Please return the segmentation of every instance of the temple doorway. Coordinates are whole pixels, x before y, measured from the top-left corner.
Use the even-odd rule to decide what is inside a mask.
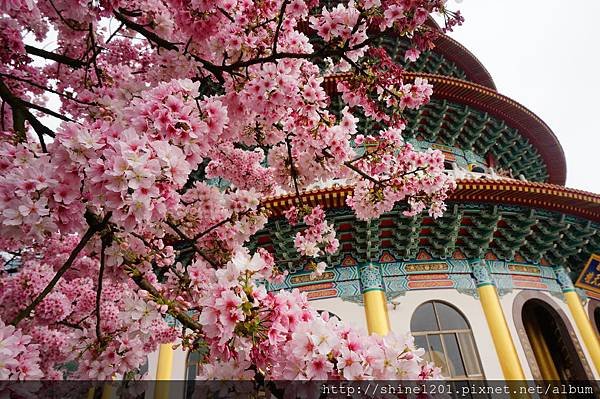
[[[543,380],[559,381],[563,383],[570,381],[587,379],[586,373],[571,339],[567,327],[558,313],[544,301],[537,299],[529,299],[523,306],[521,315],[524,328],[538,367]]]
[[[593,318],[596,329],[597,334],[600,334],[600,307],[596,307],[594,311],[594,316]]]

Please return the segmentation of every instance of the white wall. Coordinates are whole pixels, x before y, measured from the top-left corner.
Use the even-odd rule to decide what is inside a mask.
[[[341,298],[327,298],[329,299],[316,300],[309,302],[315,309],[327,311],[336,315],[343,321],[354,327],[367,331],[367,327],[364,307],[357,303],[342,300]]]

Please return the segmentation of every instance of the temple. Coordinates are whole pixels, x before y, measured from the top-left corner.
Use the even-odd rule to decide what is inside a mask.
[[[345,321],[379,334],[412,332],[418,345],[426,349],[426,357],[441,367],[444,376],[451,380],[600,380],[600,195],[565,187],[566,167],[563,149],[550,128],[527,108],[498,92],[488,71],[466,48],[443,34],[434,49],[407,65],[408,78],[424,77],[435,86],[431,103],[407,114],[406,140],[421,149],[434,148],[444,151],[446,172],[456,178],[458,185],[447,202],[448,208],[442,218],[434,219],[425,214],[414,217],[403,217],[404,204],[370,222],[358,221],[344,202],[352,188],[339,183],[303,192],[304,202],[326,208],[328,219],[336,225],[340,251],[324,260],[330,265],[320,277],[312,280],[306,264],[300,261],[292,243],[296,232],[280,214],[294,201],[291,194],[265,199],[264,205],[273,212],[267,227],[254,237],[251,248],[263,247],[273,253],[278,264],[291,272],[281,285],[267,285],[270,290],[297,288],[306,293],[317,309],[330,312]],[[161,379],[195,379],[195,355],[163,348],[150,359],[149,373]],[[387,38],[381,42],[400,60],[409,44],[402,39]],[[335,82],[344,76],[331,76],[325,80],[335,108]],[[358,130],[369,131],[371,122],[364,119]]]

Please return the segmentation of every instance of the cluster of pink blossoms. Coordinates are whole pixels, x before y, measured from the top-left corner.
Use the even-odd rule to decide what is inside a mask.
[[[97,289],[98,264],[91,251],[78,259],[51,293],[38,305],[30,319],[22,321],[13,334],[27,334],[28,338],[19,339],[20,344],[25,345],[29,354],[14,357],[25,361],[23,370],[30,370],[32,374],[23,373],[20,378],[35,378],[62,379],[62,374],[55,366],[76,360],[81,366],[71,378],[89,379],[110,379],[113,374],[137,369],[146,362],[146,353],[155,350],[158,344],[172,342],[177,332],[164,321],[164,309],[141,291],[137,293],[133,291],[131,283],[115,277],[119,276],[119,270],[112,270],[106,275],[100,301],[100,326],[101,342],[98,341],[95,312]],[[18,273],[3,275],[0,281],[0,317],[6,323],[13,320],[23,305],[30,303],[46,286],[78,241],[76,235],[65,238],[55,236],[48,240],[48,248],[42,257],[36,257],[33,253],[23,254],[21,269]]]
[[[367,33],[368,26],[364,24],[357,25],[361,14],[353,0],[346,4],[340,3],[329,12],[324,6],[321,15],[310,17],[309,21],[311,26],[324,41],[329,42],[339,41],[341,45],[349,46],[350,49],[357,48],[354,50],[348,51],[346,55],[351,61],[356,61],[365,54],[366,47],[358,47],[368,38]],[[369,4],[374,6],[374,3]]]
[[[355,140],[355,144],[364,147],[364,153],[355,162],[356,167],[369,172],[373,178],[366,180],[354,180],[354,190],[352,195],[347,198],[347,203],[355,212],[358,218],[365,220],[377,217],[383,213],[390,211],[398,201],[408,200],[409,209],[403,213],[409,216],[417,214],[429,207],[429,215],[436,217],[441,216],[446,208],[444,202],[447,197],[447,192],[455,187],[455,181],[443,173],[444,165],[444,155],[438,150],[429,150],[425,152],[415,151],[409,143],[404,143],[401,134],[402,129],[388,129],[378,137],[358,135]]]
[[[303,221],[306,226],[304,230],[297,232],[294,241],[294,245],[300,255],[309,258],[318,258],[326,254],[333,254],[338,250],[339,242],[336,238],[335,231],[331,225],[326,222],[325,213],[320,206],[316,206],[303,216]],[[291,206],[284,214],[291,226],[297,225],[300,212],[295,206]],[[323,261],[317,263],[311,262],[309,263],[312,267],[311,279],[321,275],[327,266]]]
[[[424,350],[415,348],[413,336],[401,336],[391,333],[384,337],[376,335],[367,335],[362,331],[346,326],[335,317],[330,317],[325,313],[298,325],[287,342],[282,352],[287,354],[287,361],[280,361],[278,370],[274,374],[272,378],[282,380],[326,380],[331,379],[364,380],[372,379],[383,380],[413,380],[440,379],[442,370],[423,360]]]
[[[39,366],[39,353],[37,344],[29,345],[32,339],[31,336],[23,334],[21,330],[17,329],[11,325],[6,325],[0,318],[0,380],[18,380],[37,379],[41,378],[43,374]]]
[[[89,204],[101,208],[113,208],[113,219],[129,231],[138,228],[151,220],[158,221],[165,217],[169,209],[175,208],[181,199],[177,190],[182,188],[192,170],[196,168],[212,144],[223,130],[227,121],[227,115],[217,102],[205,101],[205,114],[201,116],[194,101],[197,88],[189,81],[183,80],[161,84],[152,90],[144,92],[141,99],[135,99],[130,107],[124,109],[114,123],[98,122],[86,129],[74,124],[67,124],[57,135],[56,157],[65,157],[84,182],[83,195],[88,196]]]
[[[225,270],[217,271],[202,298],[203,309],[199,319],[205,331],[210,350],[209,361],[199,374],[205,379],[253,379],[258,369],[267,380],[386,379],[414,380],[440,378],[440,369],[422,360],[423,350],[415,348],[411,335],[403,337],[392,334],[385,337],[374,335],[368,336],[363,332],[344,325],[335,317],[329,318],[327,314],[319,315],[309,307],[306,295],[297,291],[266,292],[263,286],[256,286],[256,278],[270,278],[269,271],[272,260],[258,254],[251,256],[243,252],[237,254]]]
[[[402,112],[405,108],[414,109],[427,104],[432,93],[432,85],[425,79],[418,77],[411,83],[404,83],[402,77],[403,69],[394,62],[383,48],[373,48],[368,50],[368,56],[370,60],[364,73],[352,76],[338,82],[337,89],[341,94],[343,99],[349,106],[362,108],[366,116],[378,121],[384,121],[391,127],[402,128],[404,123],[402,117]],[[415,53],[410,53],[411,58]],[[378,78],[374,81],[374,76]]]

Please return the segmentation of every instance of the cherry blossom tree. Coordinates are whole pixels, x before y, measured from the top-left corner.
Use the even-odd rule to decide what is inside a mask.
[[[294,242],[302,262],[312,262],[317,275],[327,267],[321,258],[338,250],[334,227],[327,222],[324,210],[302,202],[302,192],[314,186],[339,182],[355,187],[346,204],[362,219],[376,218],[402,200],[409,205],[408,216],[427,210],[435,217],[445,211],[444,200],[453,183],[443,172],[443,156],[439,151],[417,152],[403,140],[403,110],[427,104],[433,88],[426,80],[405,81],[402,66],[375,44],[381,36],[407,37],[413,45],[404,56],[412,61],[431,46],[440,29],[426,21],[433,12],[444,16],[445,30],[462,21],[460,15],[445,9],[444,0],[364,0],[322,5],[317,0],[0,0],[0,250],[7,260],[0,274],[0,379],[63,379],[67,362],[77,366],[68,378],[85,379],[136,378],[136,372],[159,344],[175,342],[190,351],[204,350],[202,374],[205,378],[240,379],[426,379],[438,376],[440,371],[425,361],[409,335],[370,336],[311,309],[306,297],[298,292],[266,292],[262,280],[281,280],[285,275],[267,250],[248,251],[247,241],[266,224],[270,214],[262,205],[264,199],[284,192],[294,197],[294,206],[284,213],[290,224],[300,226]],[[356,129],[359,116],[379,121],[381,130],[363,132]],[[340,98],[345,107],[339,113],[330,107],[332,97]],[[171,326],[166,319],[175,319],[182,329]],[[336,83],[326,91],[325,78]]]

